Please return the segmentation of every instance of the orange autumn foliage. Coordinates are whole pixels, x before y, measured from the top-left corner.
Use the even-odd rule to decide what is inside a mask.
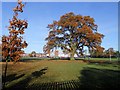
[[[94,18],[92,18],[89,16],[76,15],[72,12],[68,13],[65,13],[67,14],[61,16],[60,19],[61,20],[55,21],[51,24],[48,25],[48,27],[52,33],[53,34],[55,35],[51,35],[51,33],[50,32],[47,38],[46,37],[47,43],[46,47],[52,47],[49,49],[57,48],[55,47],[59,47],[63,50],[70,53],[73,58],[76,53],[79,57],[79,55],[83,55],[84,47],[87,46],[89,50],[94,50],[103,51],[104,49],[105,48],[101,47],[102,39],[104,36],[104,35],[100,33],[99,34],[97,30],[98,26],[95,23],[95,22]]]
[[[9,34],[8,36],[4,35],[2,37],[2,56],[4,60],[8,60],[8,59],[16,62],[17,61],[19,60],[21,56],[19,56],[25,52],[21,49],[23,49],[26,48],[28,44],[27,45],[26,41],[23,41],[23,37],[20,35],[24,34],[24,30],[27,28],[28,24],[26,20],[24,20],[18,19],[19,12],[23,13],[21,12],[23,12],[24,3],[23,5],[21,0],[18,0],[18,5],[13,9],[14,13],[13,17],[10,21],[9,19],[9,27],[8,25]]]

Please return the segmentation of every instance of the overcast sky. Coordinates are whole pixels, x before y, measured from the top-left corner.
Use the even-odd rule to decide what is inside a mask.
[[[106,48],[105,49],[112,47],[116,50],[118,49],[118,3],[116,2],[77,2],[55,2],[27,2],[23,13],[19,15],[21,19],[25,19],[28,20],[28,24],[29,24],[28,28],[25,30],[24,39],[28,42],[28,46],[25,50],[26,53],[28,53],[32,51],[41,52],[43,52],[43,46],[46,44],[45,39],[47,36],[49,31],[48,30],[47,25],[52,23],[54,19],[55,20],[59,20],[60,16],[61,16],[69,12],[73,12],[76,14],[80,14],[84,16],[89,16],[94,18],[95,20],[95,22],[98,26],[98,32],[99,32],[105,35],[105,36],[102,42],[102,46]],[[8,31],[6,27],[7,26],[9,25],[9,19],[11,19],[13,14],[12,8],[13,9],[16,5],[18,3],[12,2],[3,2],[2,5],[2,34],[8,35],[7,34]]]

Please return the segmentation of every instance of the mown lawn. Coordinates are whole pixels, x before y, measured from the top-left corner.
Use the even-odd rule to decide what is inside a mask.
[[[102,88],[109,88],[107,87],[114,88],[120,87],[120,79],[117,77],[120,77],[120,72],[119,68],[120,68],[118,64],[114,64],[94,63],[86,63],[82,61],[78,60],[74,61],[62,60],[38,60],[40,61],[34,60],[30,60],[32,61],[23,62],[19,62],[15,64],[9,62],[7,75],[7,79],[6,88],[13,90],[15,87],[18,88],[28,88],[32,86],[34,86],[38,89],[40,88],[39,85],[43,83],[60,82],[65,82],[73,80],[75,81],[79,81],[78,85],[79,83],[80,88],[84,89],[87,88],[97,89]],[[4,63],[3,65],[3,71],[4,69]],[[3,79],[4,81],[4,78]]]
[[[110,58],[90,58],[90,60],[106,60],[110,61]],[[111,61],[117,61],[119,59],[117,58],[111,58]]]

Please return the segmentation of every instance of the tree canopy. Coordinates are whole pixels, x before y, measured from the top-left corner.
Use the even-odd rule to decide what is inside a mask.
[[[65,52],[66,52],[70,54],[71,59],[74,59],[74,56],[75,54],[79,56],[84,54],[84,48],[85,46],[88,47],[89,51],[97,51],[101,52],[105,49],[102,47],[101,46],[102,38],[105,36],[97,31],[98,26],[95,24],[95,20],[89,16],[76,15],[72,12],[69,13],[68,13],[64,15],[62,15],[58,21],[53,21],[53,23],[48,25],[49,30],[49,34],[48,36],[45,40],[47,41],[46,48],[47,48],[46,51],[53,50],[53,49],[58,47],[62,49],[64,53]]]
[[[27,47],[28,43],[27,45],[26,41],[23,41],[23,37],[22,36],[20,36],[24,34],[24,30],[27,28],[28,24],[26,20],[24,20],[18,19],[18,15],[20,11],[22,14],[23,10],[24,4],[23,5],[21,0],[18,0],[18,5],[13,9],[14,13],[13,17],[10,21],[9,19],[9,27],[8,25],[9,34],[8,36],[4,35],[2,37],[2,55],[4,60],[9,60],[7,59],[14,61],[18,61],[20,58],[20,54],[24,53],[23,52],[23,51],[22,49]]]

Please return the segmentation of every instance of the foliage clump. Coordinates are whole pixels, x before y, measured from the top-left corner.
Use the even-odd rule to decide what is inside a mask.
[[[97,32],[97,30],[98,26],[95,24],[95,20],[89,16],[76,15],[72,12],[66,14],[61,16],[60,18],[61,19],[57,21],[53,21],[53,23],[48,25],[49,31],[50,29],[48,37],[46,39],[47,43],[45,47],[46,47],[46,52],[52,50],[57,47],[61,48],[64,51],[62,52],[69,53],[72,60],[73,58],[74,60],[74,56],[75,54],[79,56],[83,55],[84,51],[84,48],[85,46],[88,47],[89,51],[92,51],[103,52],[104,48],[102,47],[101,46],[102,38],[105,36],[102,34]]]

